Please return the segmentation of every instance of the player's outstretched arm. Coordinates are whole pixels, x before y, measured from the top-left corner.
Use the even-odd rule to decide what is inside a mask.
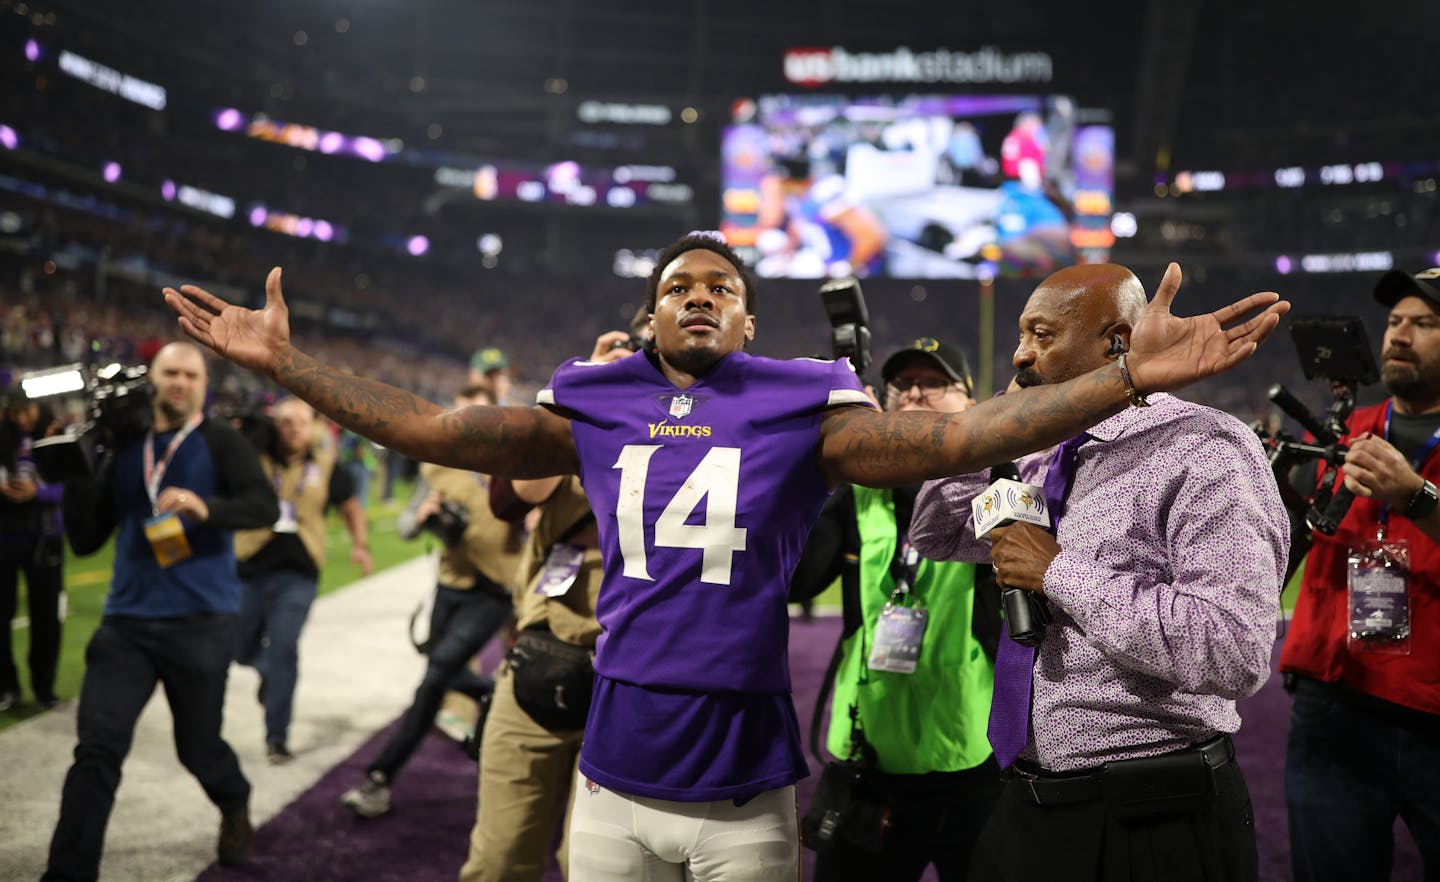
[[[1182,280],[1180,266],[1171,263],[1132,333],[1127,361],[1132,378],[1140,392],[1170,391],[1233,368],[1246,360],[1273,331],[1291,305],[1273,292],[1256,293],[1208,314],[1184,318],[1171,314],[1170,309]]]
[[[542,408],[474,406],[451,411],[387,384],[350,375],[302,353],[291,345],[287,309],[281,287],[281,271],[277,266],[266,279],[266,306],[258,311],[235,306],[193,284],[163,291],[166,302],[179,318],[180,327],[191,338],[238,365],[263,374],[342,425],[374,441],[416,459],[503,476],[529,478],[572,472],[579,468],[568,421]]]
[[[881,413],[857,407],[833,407],[822,421],[821,468],[832,483],[846,481],[869,486],[890,486],[974,471],[1055,445],[1128,406],[1127,386],[1117,364],[1112,363],[1066,382],[1018,390],[953,415],[927,412]],[[1171,263],[1156,294],[1134,329],[1128,366],[1137,389],[1142,393],[1172,390],[1239,365],[1267,338],[1290,305],[1271,292],[1255,294],[1210,314],[1188,318],[1172,316],[1169,309],[1180,283],[1179,267]],[[1224,325],[1256,312],[1261,312],[1227,329]]]

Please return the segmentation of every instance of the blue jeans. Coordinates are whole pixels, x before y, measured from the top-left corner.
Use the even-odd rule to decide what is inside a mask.
[[[1396,816],[1403,818],[1422,855],[1427,881],[1440,876],[1440,718],[1417,722],[1368,708],[1333,687],[1301,676],[1296,681],[1285,767],[1285,783],[1294,874],[1297,882],[1380,882],[1390,879],[1394,852],[1393,829]]]
[[[492,678],[478,676],[468,668],[468,663],[508,620],[512,612],[509,596],[484,586],[464,591],[438,585],[430,623],[430,644],[427,668],[410,707],[404,712],[398,727],[367,771],[382,773],[391,781],[418,747],[431,725],[447,690],[454,689],[477,699],[494,690]]]
[[[62,791],[60,812],[50,848],[46,880],[96,880],[105,834],[124,760],[131,746],[136,720],[158,684],[162,684],[174,719],[174,738],[180,763],[199,781],[209,799],[225,813],[246,807],[251,789],[230,746],[221,737],[222,710],[228,670],[233,654],[236,616],[218,614],[175,619],[103,618],[86,649],[86,667],[78,708],[78,743]]]
[[[267,744],[285,744],[292,718],[293,698],[298,676],[298,640],[317,592],[317,578],[294,570],[275,570],[244,579],[237,649],[237,662],[254,667],[261,676],[261,700],[264,707]]]

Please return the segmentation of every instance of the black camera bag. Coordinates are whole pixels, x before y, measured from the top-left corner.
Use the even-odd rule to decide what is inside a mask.
[[[891,808],[871,798],[869,782],[876,770],[862,761],[830,761],[824,766],[811,804],[801,821],[802,843],[818,853],[825,853],[842,841],[865,852],[874,853],[881,849],[890,824]]]
[[[594,670],[592,649],[562,642],[547,628],[530,628],[522,632],[507,654],[517,704],[538,724],[552,731],[572,731],[584,728],[593,692]]]

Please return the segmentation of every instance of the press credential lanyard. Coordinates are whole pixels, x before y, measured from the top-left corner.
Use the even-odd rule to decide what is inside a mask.
[[[143,452],[143,466],[147,493],[152,504],[152,515],[158,515],[158,493],[165,474],[177,450],[187,437],[203,421],[203,414],[197,413],[178,431],[168,446],[161,462],[157,465],[155,461],[153,428],[147,432]]]

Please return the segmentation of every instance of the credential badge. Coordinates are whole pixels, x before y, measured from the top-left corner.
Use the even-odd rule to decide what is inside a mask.
[[[693,397],[683,394],[672,397],[669,409],[669,415],[677,419],[687,416],[691,411],[693,404]]]

